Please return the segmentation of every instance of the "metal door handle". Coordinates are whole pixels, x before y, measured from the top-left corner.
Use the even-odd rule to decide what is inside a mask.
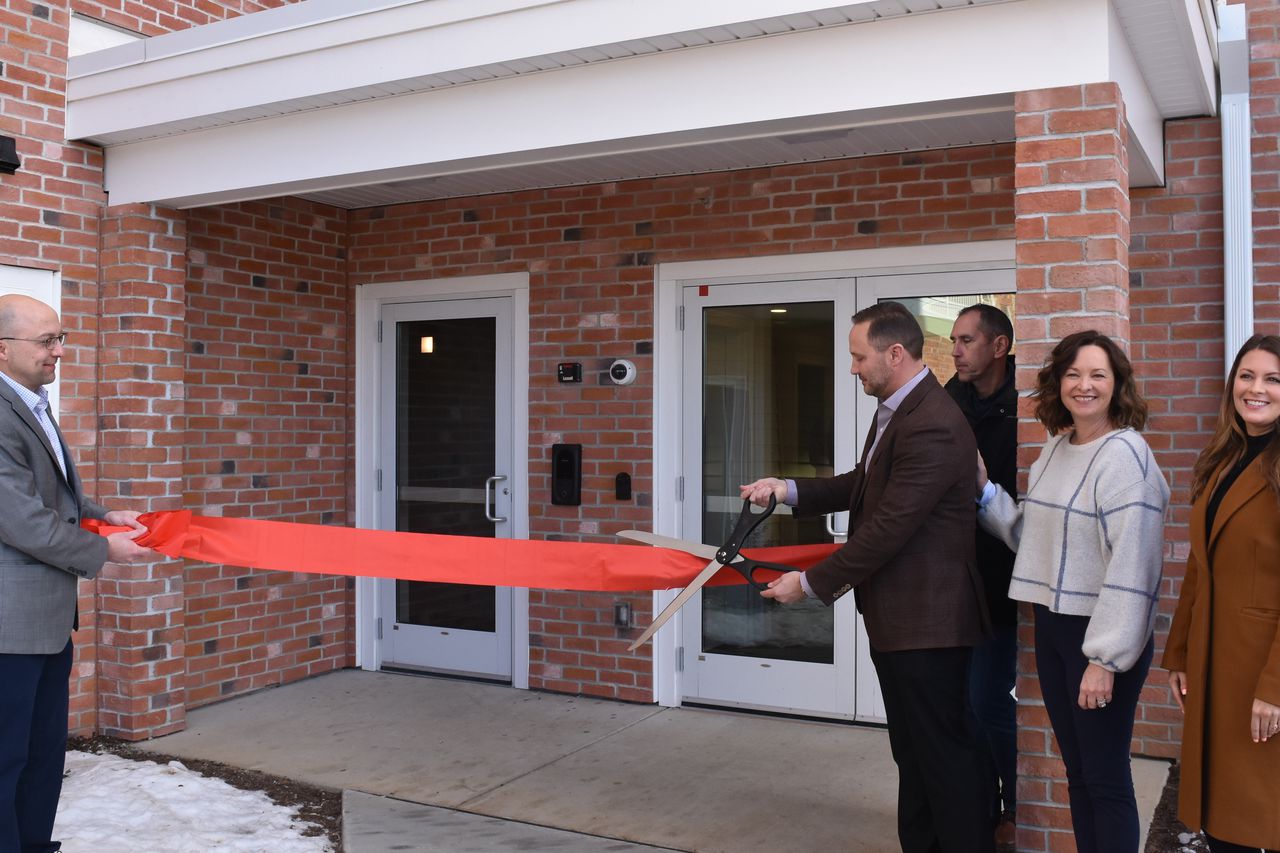
[[[848,533],[847,529],[844,531],[840,531],[835,528],[835,517],[837,513],[827,513],[824,518],[827,533],[834,538],[847,537]]]
[[[502,523],[508,520],[506,517],[499,517],[495,515],[492,510],[491,495],[491,489],[495,483],[503,481],[507,479],[507,475],[495,475],[486,479],[484,489],[484,506],[485,516],[488,521],[495,523]]]

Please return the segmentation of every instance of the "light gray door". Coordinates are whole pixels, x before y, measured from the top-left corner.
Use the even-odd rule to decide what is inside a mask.
[[[511,307],[509,298],[487,298],[386,305],[382,312],[380,424],[382,455],[379,517],[401,531],[483,537],[511,537],[511,411]],[[382,665],[454,672],[506,680],[511,676],[511,589],[498,587],[396,580],[380,582],[379,602],[383,628]]]

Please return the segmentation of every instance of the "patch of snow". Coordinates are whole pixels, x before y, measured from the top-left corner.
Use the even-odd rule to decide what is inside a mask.
[[[297,818],[296,809],[275,805],[263,792],[239,790],[219,779],[206,778],[173,760],[165,766],[151,761],[136,761],[115,756],[69,751],[66,758],[66,773],[53,837],[62,840],[64,853],[208,853],[212,851],[227,853],[333,853],[325,835],[307,837],[301,833],[313,826]]]

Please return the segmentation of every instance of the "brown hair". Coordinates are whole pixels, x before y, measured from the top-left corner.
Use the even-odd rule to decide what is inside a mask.
[[[1191,496],[1193,501],[1208,487],[1214,475],[1220,468],[1241,458],[1245,450],[1247,433],[1243,422],[1235,408],[1234,397],[1234,383],[1244,356],[1251,351],[1261,349],[1280,358],[1280,336],[1255,334],[1245,342],[1234,359],[1223,390],[1216,427],[1210,441],[1194,464]],[[1264,475],[1275,494],[1280,498],[1280,429],[1276,429],[1262,454]]]
[[[1072,416],[1061,401],[1060,390],[1062,377],[1075,361],[1080,350],[1086,346],[1097,346],[1106,352],[1114,378],[1114,388],[1109,408],[1109,419],[1113,428],[1131,427],[1136,430],[1144,429],[1149,409],[1137,389],[1132,366],[1127,356],[1112,339],[1093,329],[1070,334],[1054,347],[1047,362],[1038,373],[1036,390],[1031,395],[1037,402],[1035,415],[1052,436],[1073,426]]]
[[[895,343],[901,344],[906,352],[915,360],[919,361],[923,355],[924,336],[919,323],[915,317],[905,306],[893,301],[880,301],[859,311],[852,318],[852,324],[869,323],[868,334],[868,341],[877,353],[883,353]]]

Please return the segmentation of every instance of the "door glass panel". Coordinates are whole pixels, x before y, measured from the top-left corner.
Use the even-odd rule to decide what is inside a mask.
[[[996,306],[1012,319],[1015,315],[1014,310],[1015,293],[998,293],[994,294],[975,294],[898,298],[892,300],[900,303],[912,313],[920,324],[924,333],[923,357],[926,365],[935,375],[941,384],[945,384],[955,373],[950,335],[955,320],[961,311],[970,306],[981,303]]]
[[[738,486],[765,474],[786,477],[831,476],[834,472],[834,368],[833,361],[834,305],[830,302],[704,308],[703,399],[702,542],[719,545],[730,535],[741,508]],[[749,585],[702,589],[702,652],[829,664],[833,661],[834,611],[815,600],[785,607],[763,598]],[[798,519],[782,507],[745,543],[749,547],[829,542],[823,516]]]
[[[496,528],[485,516],[484,485],[495,467],[495,409],[496,321],[493,317],[397,322],[396,377],[396,530],[409,532],[494,537]],[[397,623],[490,632],[495,630],[495,593],[493,587],[396,580],[396,619]]]

